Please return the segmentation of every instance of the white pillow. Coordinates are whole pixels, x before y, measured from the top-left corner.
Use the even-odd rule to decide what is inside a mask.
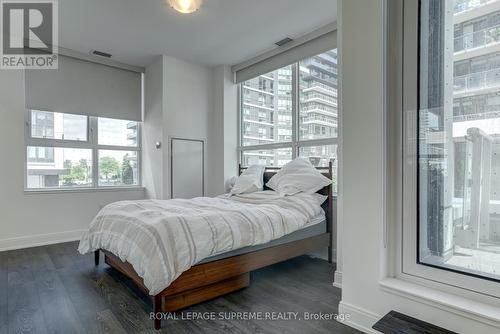
[[[282,195],[293,195],[301,192],[310,193],[314,193],[323,188],[331,184],[332,180],[321,174],[307,159],[301,158],[296,158],[284,166],[271,178],[267,184],[267,186]]]
[[[252,165],[247,168],[236,180],[232,188],[230,193],[233,195],[253,192],[258,191],[262,191],[264,183],[263,180],[263,175],[265,170],[265,166],[259,165]]]
[[[232,189],[233,188],[235,183],[238,178],[237,176],[234,176],[227,180],[226,179],[225,186],[225,193],[229,193]]]

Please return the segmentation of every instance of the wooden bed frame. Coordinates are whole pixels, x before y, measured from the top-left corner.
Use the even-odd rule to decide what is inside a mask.
[[[329,196],[322,206],[326,214],[327,232],[319,235],[238,255],[196,265],[183,273],[169,286],[157,295],[151,296],[154,313],[178,311],[187,307],[249,286],[250,282],[250,272],[257,269],[328,247],[328,260],[332,263],[332,226],[333,210],[332,185],[322,188],[318,193]],[[95,265],[99,265],[100,250],[104,253],[106,263],[132,280],[145,294],[149,296],[148,290],[144,285],[143,281],[129,263],[121,261],[116,255],[102,249],[95,251]],[[264,176],[265,184],[280,169],[267,166]],[[332,180],[332,163],[330,162],[328,167],[316,167],[323,174]],[[154,323],[154,329],[161,329],[161,319],[155,316]],[[245,168],[240,165],[239,170],[240,174]]]

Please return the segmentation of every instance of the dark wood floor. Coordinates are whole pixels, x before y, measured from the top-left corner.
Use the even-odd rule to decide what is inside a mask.
[[[103,264],[95,268],[92,255],[82,256],[76,252],[77,242],[61,244],[0,253],[0,334],[23,333],[159,333],[152,329],[152,322],[149,318],[152,302],[133,287],[131,283],[120,274]],[[190,308],[183,312],[249,312],[287,312],[336,313],[341,291],[331,285],[334,268],[325,261],[303,256],[251,273],[251,286],[245,289]],[[176,333],[360,333],[333,320],[194,320],[168,320],[163,322],[163,332]]]

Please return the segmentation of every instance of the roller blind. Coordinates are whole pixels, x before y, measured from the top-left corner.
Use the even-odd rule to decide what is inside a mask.
[[[25,70],[25,86],[26,108],[34,109],[57,112],[138,121],[142,121],[141,73],[126,70],[65,56],[59,55],[59,69]]]
[[[255,63],[246,67],[236,66],[232,69],[235,73],[235,79],[236,83],[248,80],[277,69],[316,55],[337,48],[337,35],[335,30],[326,33],[320,36],[306,42],[293,47],[287,50]]]

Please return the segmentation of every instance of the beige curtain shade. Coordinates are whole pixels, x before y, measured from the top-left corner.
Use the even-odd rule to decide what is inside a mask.
[[[254,78],[258,76],[275,70],[299,61],[336,48],[337,46],[337,37],[336,30],[325,33],[315,38],[279,53],[247,66],[237,65],[233,67],[233,71],[235,74],[235,82],[238,83]]]

